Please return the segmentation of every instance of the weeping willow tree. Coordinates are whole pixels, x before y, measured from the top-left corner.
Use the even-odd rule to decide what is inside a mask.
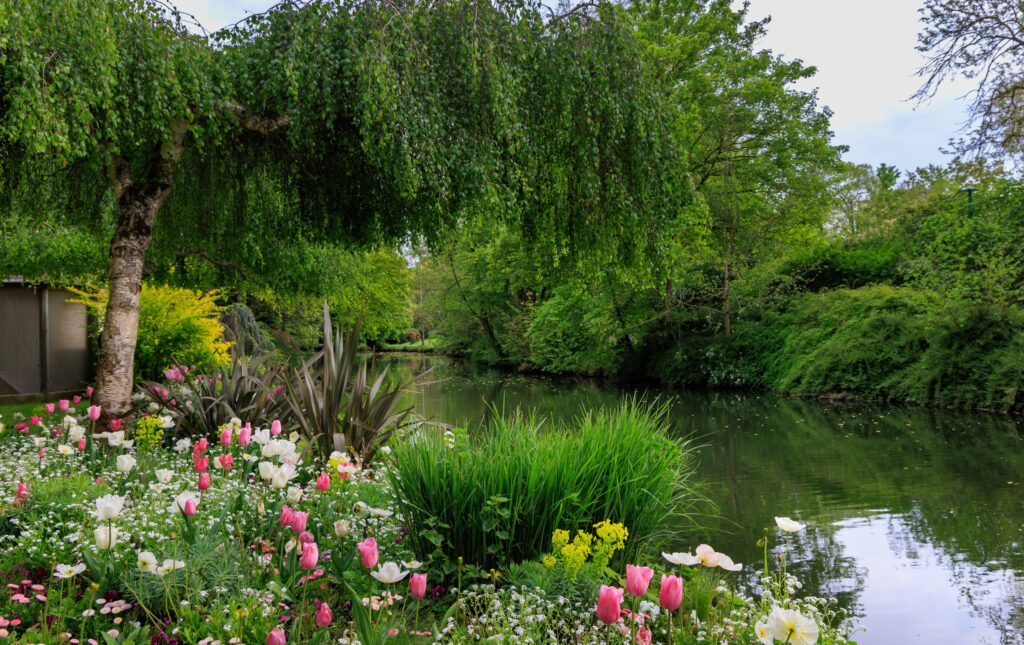
[[[411,239],[435,240],[452,224],[470,218],[502,219],[521,227],[536,249],[561,262],[643,262],[664,222],[673,219],[673,165],[658,98],[621,9],[608,1],[585,4],[555,15],[538,3],[515,0],[460,0],[437,2],[327,0],[283,3],[214,35],[195,32],[181,14],[161,0],[9,0],[0,5],[0,217],[34,221],[67,218],[111,227],[106,276],[110,294],[102,335],[95,396],[108,415],[121,416],[129,409],[141,284],[148,262],[179,263],[179,270],[205,263],[228,273],[246,268],[286,276],[301,248],[321,243],[372,245]],[[161,231],[158,247],[148,256],[155,227]]]

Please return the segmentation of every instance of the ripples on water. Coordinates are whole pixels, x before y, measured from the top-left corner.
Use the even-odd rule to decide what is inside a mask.
[[[766,395],[650,391],[648,396],[673,396],[672,419],[678,433],[701,445],[699,470],[719,511],[702,534],[680,534],[679,547],[690,549],[702,540],[754,568],[762,559],[755,543],[777,515],[788,515],[810,524],[790,545],[791,570],[804,582],[804,594],[839,597],[844,606],[859,615],[867,631],[856,636],[861,644],[940,643],[1024,644],[1024,445],[1020,420],[994,415],[863,405],[832,406]],[[496,408],[533,410],[548,418],[569,418],[587,407],[608,405],[644,389],[621,388],[586,380],[521,376],[458,364],[432,357],[388,357],[397,369],[417,370],[434,365],[433,381],[414,397],[418,413],[449,423],[474,427]]]

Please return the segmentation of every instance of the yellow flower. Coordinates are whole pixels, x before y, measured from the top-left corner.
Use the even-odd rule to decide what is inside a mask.
[[[544,566],[549,569],[554,568],[557,563],[557,558],[553,555],[550,554],[545,556],[542,560]]]
[[[567,544],[568,544],[570,536],[568,531],[563,529],[556,529],[552,536],[552,545],[553,551],[558,551]]]

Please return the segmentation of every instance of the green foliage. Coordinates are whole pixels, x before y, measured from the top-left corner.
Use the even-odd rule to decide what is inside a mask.
[[[694,489],[692,457],[687,445],[669,437],[666,421],[666,406],[652,407],[637,401],[626,401],[618,409],[589,412],[572,423],[545,428],[537,420],[520,415],[499,415],[470,439],[453,446],[454,440],[438,432],[424,430],[396,446],[389,476],[403,512],[410,522],[417,553],[439,552],[451,562],[458,558],[485,568],[533,558],[549,550],[554,529],[589,529],[602,520],[624,523],[630,532],[625,555],[629,559],[680,527],[680,517],[694,511],[702,498]]]
[[[931,293],[902,288],[879,286],[854,290],[839,290],[818,295],[805,295],[794,303],[791,310],[770,324],[777,328],[778,347],[751,348],[770,355],[761,382],[772,388],[806,394],[848,393],[872,398],[905,400],[942,405],[1010,409],[1020,405],[1019,391],[1024,384],[1024,368],[1017,359],[1024,346],[1024,316],[1019,311],[952,301]]]
[[[616,335],[606,332],[615,325],[610,321],[608,307],[597,307],[592,294],[577,292],[567,285],[559,287],[537,308],[528,328],[527,337],[530,343],[531,358],[534,363],[546,371],[557,373],[613,373],[618,368],[620,344]]]
[[[164,369],[176,364],[196,367],[204,371],[209,371],[227,361],[230,344],[222,339],[224,328],[220,321],[221,308],[217,303],[218,293],[214,291],[204,293],[176,287],[147,284],[143,286],[140,302],[139,327],[134,366],[136,378],[153,379],[159,377]],[[104,318],[107,300],[107,290],[101,289],[94,291],[73,290],[99,321]]]
[[[852,246],[839,242],[833,242],[793,253],[778,270],[778,276],[784,276],[794,283],[794,287],[800,290],[815,291],[838,288],[854,288],[874,284],[892,284],[901,282],[900,265],[900,250],[897,244],[891,241],[884,241],[878,243]]]
[[[376,364],[361,360],[358,351],[359,328],[358,323],[346,334],[333,332],[329,309],[324,305],[323,348],[299,366],[291,368],[286,382],[285,397],[287,408],[286,422],[294,422],[309,441],[314,442],[324,459],[334,451],[348,451],[368,462],[378,448],[390,435],[401,427],[411,412],[411,407],[403,407],[403,396],[422,375],[396,382],[388,380],[388,369],[377,370]]]

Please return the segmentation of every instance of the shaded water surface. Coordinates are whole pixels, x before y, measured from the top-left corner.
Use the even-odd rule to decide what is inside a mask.
[[[708,521],[708,534],[680,536],[683,548],[705,541],[753,569],[762,559],[756,542],[777,515],[789,515],[810,525],[791,544],[791,569],[804,582],[803,593],[839,597],[843,605],[860,616],[867,630],[856,637],[861,644],[938,643],[1024,643],[1024,434],[1021,419],[904,407],[834,406],[767,395],[649,391],[649,395],[673,396],[672,420],[677,432],[701,445],[699,469],[720,516]],[[402,371],[434,367],[430,382],[416,396],[417,412],[434,419],[473,428],[490,413],[492,407],[532,409],[549,418],[569,418],[588,407],[611,405],[640,390],[580,380],[517,375],[453,362],[443,358],[406,355],[385,358]]]

